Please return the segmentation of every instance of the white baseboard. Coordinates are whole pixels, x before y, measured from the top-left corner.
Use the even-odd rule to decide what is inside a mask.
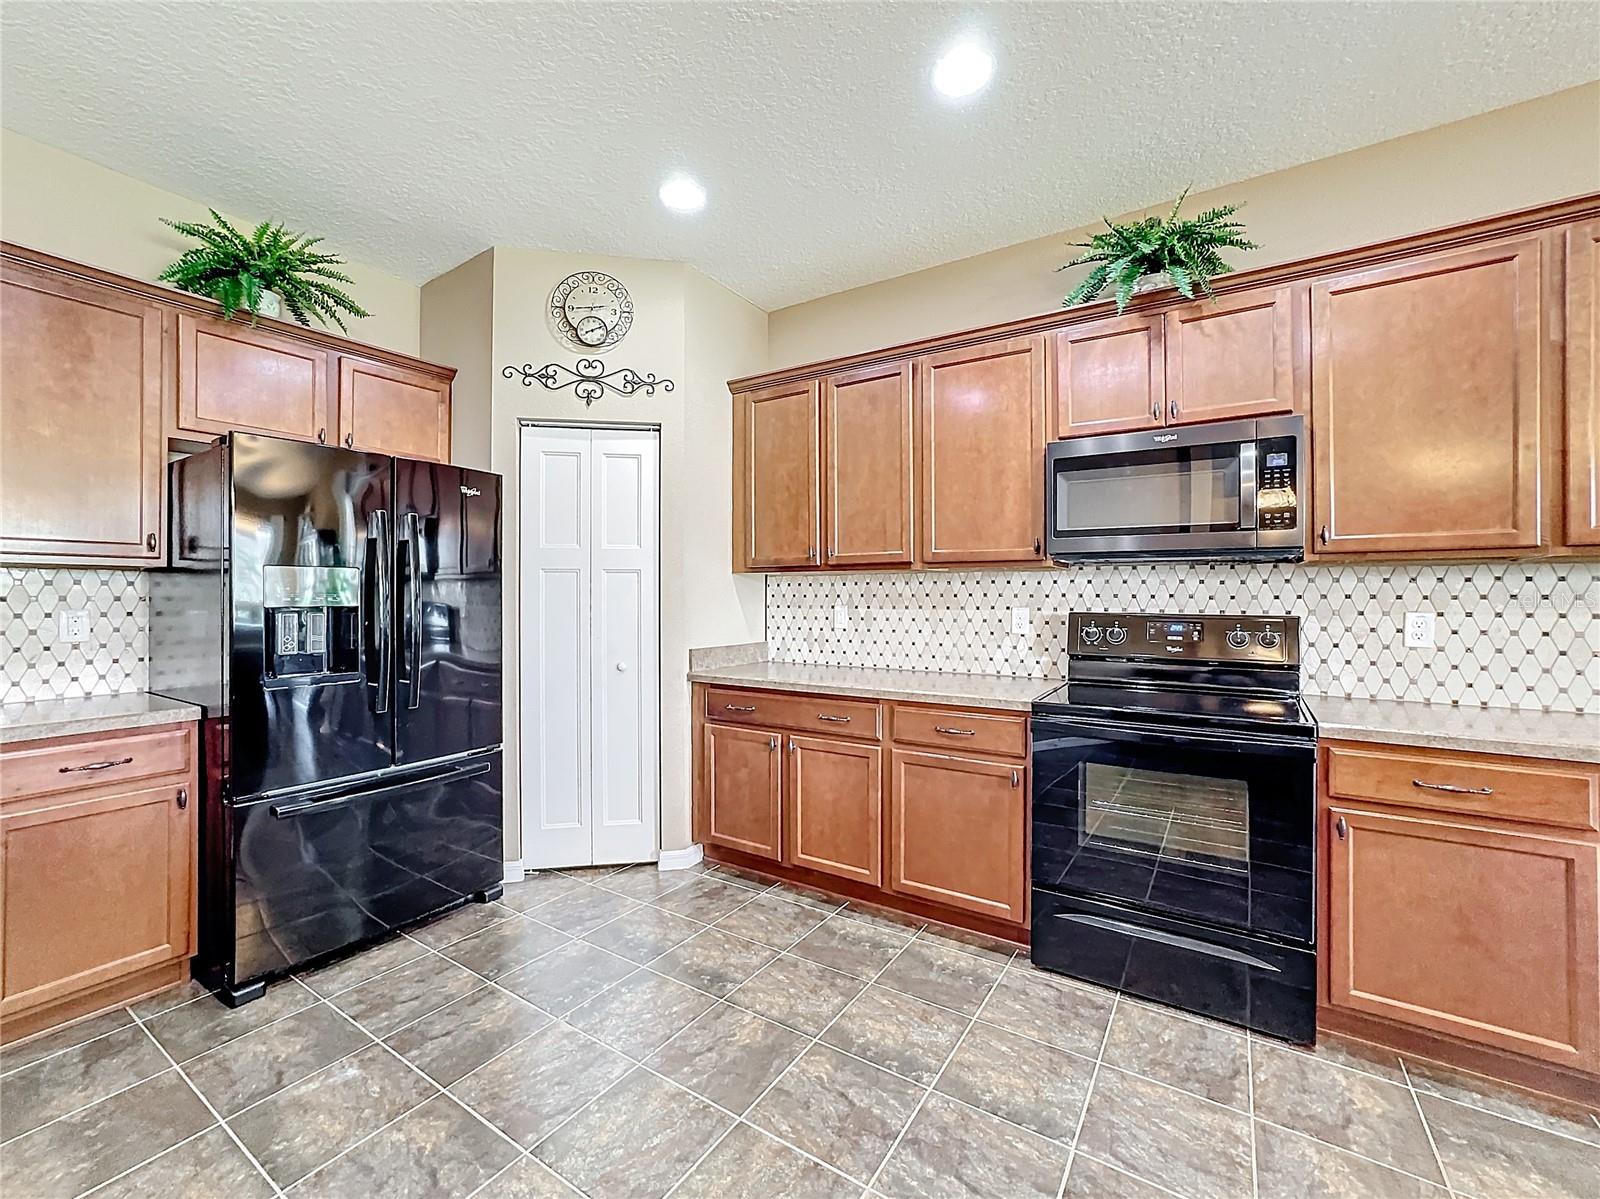
[[[663,872],[667,871],[687,869],[699,864],[703,858],[703,847],[697,843],[684,849],[678,850],[661,850],[658,862],[658,870]]]
[[[504,862],[503,883],[508,884],[522,881],[525,876],[523,862],[519,859]]]

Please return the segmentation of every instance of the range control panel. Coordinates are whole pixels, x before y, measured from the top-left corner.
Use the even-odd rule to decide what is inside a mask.
[[[1076,657],[1122,658],[1146,660],[1186,660],[1284,665],[1298,665],[1298,619],[1294,617],[1238,616],[1193,616],[1135,613],[1074,613],[1069,615],[1069,655]]]

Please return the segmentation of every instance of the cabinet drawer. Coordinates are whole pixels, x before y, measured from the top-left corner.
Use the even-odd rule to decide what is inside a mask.
[[[1526,762],[1484,756],[1431,751],[1336,745],[1328,748],[1328,788],[1331,795],[1405,807],[1451,812],[1567,828],[1592,830],[1600,828],[1600,770],[1575,765],[1530,760]]]
[[[898,707],[893,712],[893,738],[896,742],[955,750],[1026,758],[1028,750],[1027,717],[976,713],[957,709],[935,709]]]
[[[835,736],[879,739],[882,730],[881,705],[864,701],[798,694],[778,694],[709,687],[706,693],[706,719],[728,724],[822,732]]]
[[[149,732],[99,737],[32,748],[22,746],[6,751],[0,759],[0,800],[19,799],[162,776],[189,773],[192,757],[192,733],[188,726]]]

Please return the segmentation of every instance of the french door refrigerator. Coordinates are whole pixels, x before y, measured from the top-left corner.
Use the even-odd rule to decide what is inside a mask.
[[[151,690],[203,706],[199,977],[233,1005],[257,998],[270,978],[368,941],[464,899],[498,896],[502,880],[501,715],[501,479],[485,471],[235,432],[171,466],[169,564],[151,575]]]

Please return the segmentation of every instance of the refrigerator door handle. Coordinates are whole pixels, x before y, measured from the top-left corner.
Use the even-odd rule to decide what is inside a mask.
[[[420,519],[416,513],[407,513],[405,517],[408,552],[406,556],[406,596],[408,628],[408,673],[410,688],[407,709],[412,710],[419,708],[421,695],[422,621],[420,582],[420,568],[421,534]]]
[[[480,762],[458,767],[445,773],[409,779],[328,799],[271,805],[269,810],[275,819],[288,819],[303,815],[337,810],[355,803],[422,786],[440,783],[454,783],[489,772],[490,762]]]
[[[387,510],[380,509],[369,514],[369,537],[375,545],[375,593],[373,620],[374,643],[378,659],[378,671],[374,711],[380,714],[387,712],[394,687],[393,634],[393,618],[394,610],[392,570],[393,555]]]

